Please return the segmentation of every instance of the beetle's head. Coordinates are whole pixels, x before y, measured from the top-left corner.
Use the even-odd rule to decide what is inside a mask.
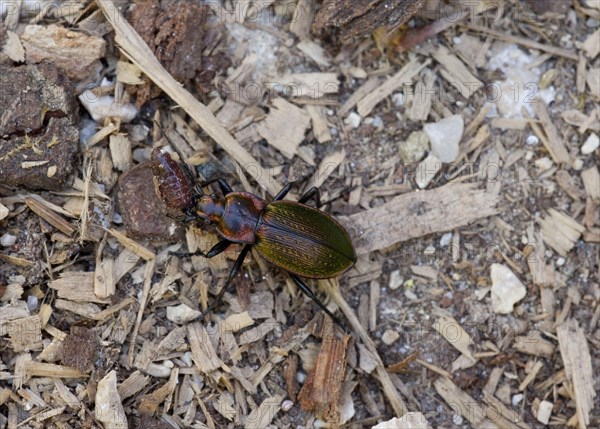
[[[224,201],[218,198],[213,195],[207,195],[205,194],[198,197],[196,205],[197,215],[212,222],[218,222],[222,218],[224,211]]]

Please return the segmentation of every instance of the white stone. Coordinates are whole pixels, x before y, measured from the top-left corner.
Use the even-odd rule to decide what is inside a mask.
[[[521,394],[515,394],[512,398],[512,405],[515,406],[519,404],[523,398],[523,395]]]
[[[440,240],[440,245],[441,247],[445,247],[449,245],[452,239],[452,233],[447,233],[443,235]]]
[[[360,125],[361,121],[361,118],[359,114],[355,112],[352,112],[344,119],[344,123],[352,128],[356,128]]]
[[[584,155],[588,155],[594,152],[599,146],[600,148],[600,140],[599,136],[595,133],[591,133],[588,137],[584,143],[581,148],[581,153]]]
[[[184,304],[181,304],[177,306],[171,306],[167,307],[166,311],[166,315],[167,319],[173,322],[178,324],[182,324],[193,320],[201,316],[202,312],[191,308]]]
[[[376,425],[371,427],[371,429],[424,429],[432,427],[427,421],[426,416],[419,412],[407,412],[400,418],[394,417],[390,420],[382,422]]]
[[[389,287],[390,289],[394,290],[400,287],[402,284],[404,280],[401,276],[399,270],[395,270],[390,273]]]
[[[526,289],[522,283],[510,269],[504,265],[495,263],[491,265],[491,277],[492,283],[491,294],[492,308],[495,313],[507,314],[512,312],[514,304],[524,298],[526,294]]]
[[[420,189],[426,188],[440,170],[442,167],[442,162],[431,152],[417,167],[415,174],[416,174],[415,181],[417,185]]]
[[[540,402],[537,412],[536,419],[543,424],[548,425],[552,411],[553,407],[553,403],[545,400]]]
[[[389,330],[386,330],[382,336],[382,340],[386,345],[390,345],[394,343],[399,337],[400,335],[396,331],[388,329]]]
[[[459,144],[462,138],[464,127],[464,121],[461,115],[453,115],[442,120],[436,123],[429,123],[424,126],[423,130],[429,138],[432,150],[432,154],[436,156],[442,162],[447,163],[455,161],[459,153]]]
[[[393,103],[395,107],[400,107],[404,105],[404,97],[403,93],[394,93],[391,98]]]
[[[13,235],[6,233],[0,237],[0,244],[4,247],[9,247],[15,244],[17,237]]]
[[[82,104],[96,122],[101,122],[108,117],[118,117],[122,123],[127,123],[134,119],[137,116],[138,110],[134,104],[130,103],[116,103],[114,97],[106,95],[104,96],[97,96],[90,90],[86,90],[78,97]]]
[[[548,169],[552,167],[554,165],[553,164],[552,160],[548,157],[545,157],[538,159],[534,162],[537,167],[541,170],[543,171]]]

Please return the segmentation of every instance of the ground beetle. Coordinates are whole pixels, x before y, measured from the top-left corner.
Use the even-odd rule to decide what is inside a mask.
[[[320,279],[336,277],[351,267],[356,261],[356,254],[349,236],[345,229],[328,214],[304,204],[313,197],[319,202],[318,188],[312,187],[296,202],[282,200],[291,189],[292,183],[288,184],[269,202],[249,192],[234,192],[228,184],[220,178],[199,184],[185,167],[173,159],[164,148],[155,148],[152,154],[154,177],[157,192],[168,207],[183,211],[187,221],[202,220],[214,225],[222,239],[207,252],[195,252],[209,259],[221,253],[233,243],[245,244],[229,274],[226,282],[213,303],[205,312],[212,310],[222,297],[227,288],[240,269],[245,258],[252,247],[273,264],[287,271],[300,289],[341,326],[339,321],[316,296],[300,277]],[[217,181],[223,196],[205,194],[201,188]]]

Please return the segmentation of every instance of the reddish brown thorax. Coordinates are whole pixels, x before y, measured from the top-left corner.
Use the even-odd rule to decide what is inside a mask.
[[[225,210],[225,202],[223,199],[217,198],[211,195],[205,195],[198,200],[196,205],[197,215],[214,223],[218,223],[221,219]]]
[[[252,194],[244,192],[234,192],[226,195],[224,199],[217,198],[213,196],[202,196],[198,202],[197,207],[198,215],[215,223],[219,232],[224,238],[233,242],[244,243],[255,243],[256,229],[262,213],[267,204],[264,200]]]

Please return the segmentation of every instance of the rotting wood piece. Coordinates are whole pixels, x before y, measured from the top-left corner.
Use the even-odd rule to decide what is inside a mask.
[[[325,326],[326,333],[323,338],[323,342],[316,359],[313,371],[309,373],[308,377],[298,396],[302,408],[308,411],[314,412],[317,417],[328,422],[339,422],[340,415],[339,405],[341,390],[345,374],[347,349],[350,336],[345,334],[341,339],[336,334],[331,320]]]
[[[356,36],[367,35],[379,27],[384,27],[389,32],[406,22],[423,6],[424,0],[399,1],[389,0],[371,0],[359,2],[351,0],[325,0],[315,19],[315,27],[320,30],[329,27],[340,27],[342,39],[349,39]]]

